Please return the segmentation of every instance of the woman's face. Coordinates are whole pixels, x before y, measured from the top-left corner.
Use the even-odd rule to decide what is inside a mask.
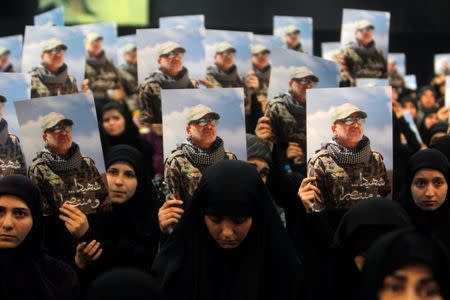
[[[419,208],[426,211],[432,211],[437,209],[442,206],[445,201],[448,188],[448,185],[444,176],[441,172],[433,169],[421,169],[416,172],[410,187],[411,191],[414,201]]]
[[[440,292],[440,287],[437,281],[433,279],[432,273],[426,266],[420,265],[415,265],[411,266],[407,266],[395,271],[384,279],[383,286],[380,291],[378,297],[379,300],[408,300],[412,299],[423,300],[439,300],[443,299]]]
[[[135,193],[138,185],[136,174],[134,170],[128,163],[122,162],[118,162],[112,164],[107,170],[106,174],[110,200],[115,204],[121,204],[127,202]]]
[[[103,115],[103,120],[102,118],[103,126],[108,135],[113,136],[118,136],[122,134],[125,130],[125,120],[122,114],[117,110],[112,110],[106,111]]]
[[[246,237],[249,231],[252,224],[252,218],[249,217],[247,218],[244,217],[240,218],[233,217],[205,215],[205,223],[212,237],[217,243],[221,248],[228,249],[233,249],[238,247]]]
[[[28,205],[18,197],[10,195],[2,195],[0,198],[0,248],[15,248],[21,244],[25,240],[33,225],[33,219]]]

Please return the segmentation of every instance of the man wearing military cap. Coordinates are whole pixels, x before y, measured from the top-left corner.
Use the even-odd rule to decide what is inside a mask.
[[[89,214],[97,212],[107,196],[107,190],[94,162],[91,158],[81,155],[80,147],[76,143],[72,141],[72,128],[74,124],[72,120],[57,112],[51,112],[42,118],[41,123],[42,136],[44,143],[44,147],[33,160],[28,172],[29,176],[40,187],[43,212],[44,216],[54,216],[59,214],[59,208],[66,202],[76,207],[85,214]]]
[[[300,36],[301,32],[300,29],[293,25],[290,25],[286,27],[284,31],[285,37],[286,48],[300,52],[305,52],[302,47],[302,45],[300,41]]]
[[[68,48],[61,40],[53,38],[44,42],[41,52],[41,65],[35,68],[30,72],[31,76],[31,97],[34,98],[78,93],[77,81],[74,76],[68,74],[68,66],[64,63],[65,53],[68,49]]]
[[[132,112],[137,111],[138,108],[137,103],[137,89],[138,85],[137,64],[137,51],[135,43],[129,43],[123,47],[122,51],[124,60],[124,64],[119,67],[119,72],[122,84],[127,95],[126,100],[128,107]]]
[[[369,138],[364,135],[364,125],[368,115],[352,103],[345,103],[332,110],[331,128],[333,135],[332,140],[322,146],[308,162],[308,177],[303,180],[299,190],[299,195],[305,207],[309,211],[318,212],[329,209],[347,209],[353,206],[357,201],[378,196],[386,196],[390,193],[391,188],[382,156],[379,152],[371,148]]]
[[[179,216],[181,216],[178,206],[184,202],[189,201],[193,195],[200,181],[203,171],[208,167],[221,160],[228,159],[237,159],[234,153],[225,151],[224,143],[222,139],[217,136],[217,124],[220,118],[219,114],[206,105],[200,104],[190,108],[186,116],[186,129],[187,137],[185,141],[174,150],[165,162],[164,177],[169,188],[176,200],[167,201],[160,209],[159,217],[160,227],[163,232],[168,233],[170,227],[176,223],[170,213],[177,211]],[[181,200],[182,202],[175,202]]]
[[[357,22],[355,30],[356,42],[350,42],[337,57],[338,62],[341,64],[341,85],[350,85],[354,86],[356,83],[356,78],[387,78],[387,63],[380,48],[377,48],[373,36],[373,31],[375,30],[375,26],[369,21],[364,19]]]
[[[235,55],[237,51],[235,47],[227,41],[223,41],[215,45],[214,65],[207,67],[207,73],[206,80],[199,81],[209,88],[221,88],[240,87],[244,88],[245,100],[244,98],[247,132],[248,130],[248,125],[251,123],[252,111],[257,103],[256,90],[259,89],[260,84],[257,76],[253,70],[248,71],[245,77],[241,76],[234,62]],[[252,122],[256,124],[256,120]]]
[[[89,87],[93,94],[95,102],[97,114],[98,117],[102,115],[102,109],[105,104],[111,101],[116,101],[121,102],[125,100],[126,95],[121,83],[119,73],[112,61],[109,57],[107,57],[103,48],[103,38],[98,32],[91,32],[87,34],[86,45],[87,55],[86,60],[85,79],[87,79]]]
[[[161,89],[178,89],[193,88],[195,87],[192,81],[189,77],[188,71],[183,64],[183,59],[186,49],[174,41],[168,41],[158,45],[158,58],[159,70],[150,74],[138,88],[138,105],[140,110],[142,123],[147,124],[162,124],[161,101]]]
[[[315,87],[319,79],[308,67],[296,67],[291,74],[289,82],[289,91],[281,94],[268,103],[265,115],[259,119],[256,127],[255,134],[262,139],[269,143],[272,149],[276,148],[277,158],[274,157],[274,163],[278,165],[281,169],[294,172],[298,175],[305,174],[306,133],[306,90]]]
[[[9,73],[15,72],[14,68],[10,61],[10,50],[4,47],[1,47],[0,45],[0,72],[11,72]]]
[[[390,58],[388,61],[388,67],[387,65],[388,75],[389,85],[401,92],[402,89],[405,88],[405,84],[403,76],[398,72],[397,65],[396,61],[394,59]]]
[[[25,160],[20,146],[20,142],[18,138],[14,135],[9,132],[8,128],[8,124],[4,117],[4,107],[7,100],[3,95],[0,95],[0,178],[10,175],[15,174],[19,174],[26,175],[26,169]]]
[[[262,109],[264,112],[267,102],[267,98],[269,83],[270,78],[271,66],[269,61],[270,51],[265,45],[260,44],[252,45],[252,62],[253,70],[258,78],[259,85],[255,92]]]

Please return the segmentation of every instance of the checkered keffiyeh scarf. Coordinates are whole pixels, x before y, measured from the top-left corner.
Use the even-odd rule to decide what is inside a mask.
[[[181,146],[181,150],[192,163],[196,166],[209,166],[219,161],[224,159],[226,154],[225,152],[223,140],[218,136],[212,146],[208,150],[204,150],[197,147],[192,144],[190,139],[187,139]]]
[[[334,136],[332,141],[327,143],[325,146],[326,149],[332,158],[339,164],[354,164],[367,163],[369,160],[372,153],[369,139],[364,135],[362,139],[356,148],[352,149],[347,148],[342,146],[338,144],[336,139]]]
[[[38,155],[53,171],[58,172],[65,172],[80,168],[82,164],[83,159],[81,155],[79,146],[74,142],[68,153],[67,157],[62,157],[55,154],[51,152],[45,147]]]

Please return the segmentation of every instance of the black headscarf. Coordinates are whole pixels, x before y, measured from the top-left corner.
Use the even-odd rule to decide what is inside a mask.
[[[450,135],[445,135],[447,136],[443,136],[435,140],[430,144],[430,148],[436,149],[437,150],[444,154],[450,162]]]
[[[449,299],[450,295],[449,291],[450,287],[450,264],[448,254],[440,242],[432,238],[428,235],[409,229],[402,229],[386,235],[377,240],[370,249],[366,258],[362,276],[363,282],[358,299],[371,300],[378,299],[378,294],[382,288],[385,277],[402,268],[411,265],[422,264],[430,268],[434,279],[439,283],[441,290],[441,294],[444,299]]]
[[[358,255],[365,254],[371,245],[381,236],[393,230],[405,227],[411,226],[411,222],[407,214],[399,204],[389,199],[376,197],[360,201],[345,213],[335,233],[333,245],[335,251],[332,262],[329,280],[330,292],[337,299],[349,299],[361,282],[361,273],[354,262],[354,258]]]
[[[414,201],[411,190],[411,185],[417,171],[424,169],[431,169],[439,171],[444,175],[448,185],[450,186],[450,166],[446,156],[436,149],[424,149],[414,154],[410,159],[408,163],[407,174],[407,180],[400,198],[402,205],[411,217],[412,221],[416,227],[429,232],[437,236],[450,248],[450,187],[447,193],[445,201],[438,209],[432,211],[425,211],[419,208]]]
[[[114,265],[120,265],[120,260],[124,265],[149,269],[156,253],[159,239],[159,230],[157,214],[159,207],[153,186],[146,176],[143,161],[143,155],[136,149],[127,145],[116,145],[111,148],[107,154],[106,159],[106,167],[108,168],[113,164],[119,162],[124,162],[129,164],[133,169],[137,178],[137,187],[135,193],[129,200],[122,204],[113,204],[113,229],[110,229],[114,232],[116,243],[115,248],[117,257],[113,258],[119,263]]]
[[[152,267],[152,273],[160,283],[167,299],[299,299],[299,291],[302,287],[302,268],[263,182],[253,166],[245,162],[228,160],[219,162],[206,169],[195,193],[180,222],[162,248]],[[220,248],[211,236],[205,224],[204,216],[208,212],[221,216],[252,217],[252,224],[247,236],[238,248],[227,250]]]
[[[104,157],[109,152],[110,148],[116,145],[128,145],[133,147],[140,151],[143,155],[143,160],[145,164],[146,171],[150,179],[153,175],[152,160],[153,150],[152,146],[143,139],[141,137],[138,129],[132,120],[131,114],[125,109],[124,105],[116,102],[109,102],[103,106],[101,120],[100,133]],[[125,120],[125,127],[124,132],[117,136],[112,136],[107,133],[103,126],[103,117],[105,113],[114,110],[119,112]]]
[[[141,299],[156,300],[160,299],[159,290],[154,280],[147,274],[139,270],[128,268],[117,268],[103,274],[92,283],[87,293],[86,300],[121,300],[126,299],[130,300]]]
[[[44,253],[43,240],[43,225],[40,201],[40,193],[38,187],[26,177],[22,175],[11,175],[0,179],[0,195],[12,195],[17,197],[24,201],[30,210],[33,221],[32,227],[25,239],[18,247],[7,249],[0,249],[0,299],[10,300],[11,299],[61,299],[58,297],[70,297],[69,299],[77,298],[78,291],[78,281],[74,271],[67,265],[59,261],[49,257]]]

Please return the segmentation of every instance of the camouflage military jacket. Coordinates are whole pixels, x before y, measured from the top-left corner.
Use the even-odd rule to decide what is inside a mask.
[[[388,74],[389,84],[390,85],[394,88],[404,88],[405,86],[404,78],[397,72],[392,72]]]
[[[122,65],[119,69],[119,73],[121,80],[123,86],[128,96],[132,95],[137,93],[138,82],[137,71],[137,66],[126,64],[127,65]]]
[[[93,93],[94,99],[106,99],[111,100],[107,94],[107,90],[112,90],[119,89],[121,85],[119,74],[117,70],[110,59],[106,57],[104,53],[97,58],[93,57],[88,57],[86,61],[85,78],[89,80],[89,88]]]
[[[44,216],[59,214],[58,208],[66,202],[76,206],[86,214],[94,213],[105,207],[107,201],[105,201],[108,195],[108,191],[101,176],[98,171],[93,160],[87,157],[83,157],[81,168],[63,172],[54,172],[41,158],[37,157],[33,161],[28,173],[29,178],[37,184],[41,192],[41,203]]]
[[[199,183],[202,176],[202,172],[199,167],[192,164],[191,162],[182,151],[181,149],[176,149],[167,159],[165,163],[164,174],[165,181],[173,195],[178,199],[185,201],[189,201],[193,195]],[[227,156],[223,159],[238,159],[233,153],[225,152]]]
[[[161,72],[156,72],[147,77],[144,81],[138,88],[138,106],[141,113],[141,121],[148,124],[157,123],[162,123],[161,100],[161,89],[175,89],[194,88],[194,86],[189,78],[187,69],[183,68],[179,75],[175,78],[168,76]]]
[[[77,80],[72,76],[67,74],[67,79],[61,83],[50,83],[46,82],[42,77],[41,79],[36,69],[30,72],[31,78],[31,98],[35,98],[52,96],[63,95],[78,93]]]
[[[267,96],[268,92],[269,83],[271,70],[271,65],[267,65],[263,70],[259,70],[254,67],[253,69],[259,81],[259,88],[254,92],[258,95],[263,95]]]
[[[269,118],[272,126],[272,142],[279,145],[284,145],[283,148],[286,149],[289,142],[297,142],[304,151],[306,147],[306,107],[296,101],[288,92],[275,98],[268,103],[265,116]]]
[[[373,150],[368,163],[338,165],[326,149],[322,149],[314,155],[309,162],[308,167],[308,176],[316,176],[315,184],[320,189],[324,204],[315,203],[315,211],[321,211],[327,209],[338,208],[342,208],[346,209],[352,207],[357,201],[371,197],[384,196],[388,195],[392,189],[386,171],[382,155],[378,152]]]
[[[20,146],[20,141],[15,135],[9,134],[4,144],[0,144],[0,178],[10,175],[15,174],[19,174],[26,175],[26,168],[25,159]]]
[[[346,48],[342,51],[345,58],[345,63],[348,69],[350,76],[354,78],[387,78],[387,63],[380,49],[376,48],[374,40],[366,46],[362,46],[357,44],[353,42],[348,44]]]

